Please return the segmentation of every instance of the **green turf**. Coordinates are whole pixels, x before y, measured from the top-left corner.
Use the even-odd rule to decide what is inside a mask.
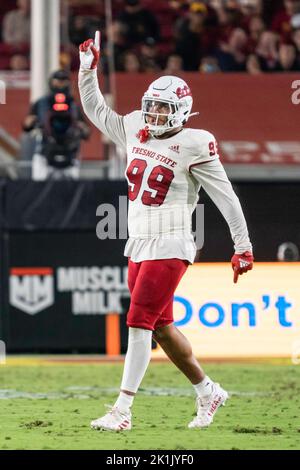
[[[131,432],[118,434],[92,431],[89,427],[89,422],[103,413],[105,403],[113,404],[116,394],[108,389],[118,387],[121,378],[122,364],[52,366],[0,366],[0,449],[170,449],[300,449],[300,370],[297,366],[262,364],[209,364],[206,368],[207,373],[234,394],[225,407],[219,410],[211,427],[205,430],[190,430],[186,427],[194,412],[194,398],[188,382],[172,365],[152,363],[142,384],[142,390],[135,400],[133,415],[133,428]],[[32,398],[15,398],[1,399],[4,395],[11,396],[12,391],[32,393]],[[157,394],[161,390],[165,395]]]

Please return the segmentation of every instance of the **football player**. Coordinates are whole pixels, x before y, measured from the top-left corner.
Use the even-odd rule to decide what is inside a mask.
[[[126,174],[129,190],[129,206],[128,221],[129,237],[124,252],[128,259],[128,282],[131,298],[127,319],[129,330],[128,347],[119,397],[109,412],[91,423],[92,428],[116,431],[130,430],[132,425],[131,409],[133,401],[150,361],[152,337],[157,341],[170,359],[189,380],[196,391],[197,416],[188,424],[189,428],[202,428],[210,425],[218,408],[227,400],[228,394],[222,387],[207,376],[193,354],[191,346],[185,337],[173,324],[173,295],[189,264],[193,263],[197,251],[191,231],[191,217],[197,203],[199,190],[201,185],[222,213],[230,229],[235,251],[231,261],[236,283],[239,275],[252,269],[253,262],[252,249],[244,216],[238,199],[219,159],[216,140],[209,131],[184,127],[191,115],[193,101],[190,88],[182,79],[172,76],[163,76],[152,83],[142,98],[142,108],[122,117],[107,106],[98,85],[97,66],[100,56],[100,33],[96,32],[95,40],[90,39],[80,45],[79,90],[84,111],[97,128],[127,153],[127,165]]]

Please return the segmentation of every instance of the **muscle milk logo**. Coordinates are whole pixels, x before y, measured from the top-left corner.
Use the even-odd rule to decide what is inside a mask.
[[[60,267],[57,271],[57,290],[60,294],[71,292],[71,310],[74,315],[99,315],[113,312],[120,313],[123,311],[122,304],[122,299],[129,296],[127,284],[127,267],[111,266],[95,267]]]
[[[40,268],[12,268],[10,272],[10,279],[9,296],[11,305],[28,314],[34,315],[46,309],[54,303],[54,290],[53,269],[48,267]]]

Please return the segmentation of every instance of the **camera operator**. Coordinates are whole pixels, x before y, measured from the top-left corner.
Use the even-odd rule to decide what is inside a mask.
[[[50,93],[42,97],[32,105],[29,113],[23,123],[23,130],[27,133],[32,131],[35,136],[34,152],[32,159],[32,178],[35,180],[44,180],[48,178],[66,178],[77,179],[79,176],[79,152],[82,139],[87,139],[90,134],[90,130],[88,126],[85,122],[79,106],[75,102],[71,92],[71,83],[69,74],[65,70],[60,70],[53,73],[49,80]]]

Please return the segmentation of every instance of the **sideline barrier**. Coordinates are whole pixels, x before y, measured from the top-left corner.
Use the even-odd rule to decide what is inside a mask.
[[[199,117],[192,118],[189,122],[190,127],[206,129],[214,134],[220,145],[220,152],[223,162],[232,165],[240,164],[265,166],[272,165],[291,165],[296,170],[300,160],[300,142],[299,133],[300,111],[300,86],[299,73],[286,73],[264,74],[257,76],[239,73],[217,74],[181,73],[182,78],[186,80],[192,89],[194,102],[193,109],[200,112]],[[133,74],[119,73],[115,76],[117,93],[116,111],[123,115],[140,108],[141,99],[148,85],[159,75],[149,74]],[[11,89],[7,88],[6,105],[0,105],[0,125],[15,138],[20,138],[21,124],[29,109],[29,90]],[[101,135],[95,127],[91,126],[92,134],[91,139],[82,145],[82,155],[88,159],[104,158]],[[73,76],[74,87],[79,102],[76,72]],[[103,86],[104,75],[99,74],[100,87]]]
[[[64,181],[43,183],[0,180],[0,297],[1,301],[0,322],[0,340],[5,341],[8,352],[69,352],[112,353],[125,352],[127,344],[127,333],[125,318],[129,302],[126,278],[127,268],[123,251],[126,240],[116,239],[98,240],[95,229],[100,218],[95,215],[100,203],[111,204],[116,210],[116,230],[119,222],[119,196],[127,193],[126,182],[79,181],[75,182]],[[200,255],[201,263],[189,269],[183,281],[188,285],[178,295],[192,306],[188,307],[177,299],[175,307],[179,312],[179,320],[184,318],[184,308],[192,312],[191,324],[196,335],[196,345],[206,345],[205,349],[200,349],[198,354],[216,354],[216,348],[208,346],[215,336],[220,343],[229,340],[223,354],[229,355],[236,343],[237,353],[248,354],[252,346],[243,352],[238,335],[242,328],[233,326],[227,328],[229,322],[246,320],[247,331],[260,332],[260,322],[265,318],[273,318],[272,328],[278,328],[278,321],[295,321],[289,317],[292,308],[285,307],[282,300],[289,283],[299,282],[299,272],[294,272],[296,264],[288,264],[280,277],[276,274],[284,265],[274,264],[274,274],[268,270],[268,276],[260,275],[257,261],[276,260],[278,244],[290,240],[300,247],[300,212],[295,210],[295,201],[300,198],[300,187],[296,184],[241,183],[235,186],[244,209],[255,251],[255,270],[247,276],[243,276],[237,286],[232,286],[232,274],[229,262],[233,248],[228,228],[220,213],[203,194],[200,199],[205,205],[205,235],[204,248]],[[115,329],[116,316],[105,316],[119,314],[120,344],[117,337],[112,340],[110,331]],[[227,261],[221,271],[215,270],[215,265],[204,266],[204,261]],[[247,301],[254,305],[243,311],[232,305]],[[278,343],[278,353],[287,355],[287,343]],[[295,326],[280,326],[286,339]],[[263,296],[270,296],[271,306],[263,310]],[[209,301],[219,306],[203,309],[199,318],[200,307]],[[274,354],[276,347],[272,344],[260,352]],[[274,292],[270,281],[279,281]],[[262,290],[252,299],[252,295],[261,286]],[[278,312],[285,309],[287,314],[280,317]],[[286,296],[286,303],[295,301]],[[282,294],[279,288],[282,276]],[[235,344],[230,342],[234,333]],[[256,321],[256,327],[248,325]],[[224,284],[227,289],[219,291]],[[197,276],[190,278],[196,270]],[[216,326],[208,325],[215,322]]]

